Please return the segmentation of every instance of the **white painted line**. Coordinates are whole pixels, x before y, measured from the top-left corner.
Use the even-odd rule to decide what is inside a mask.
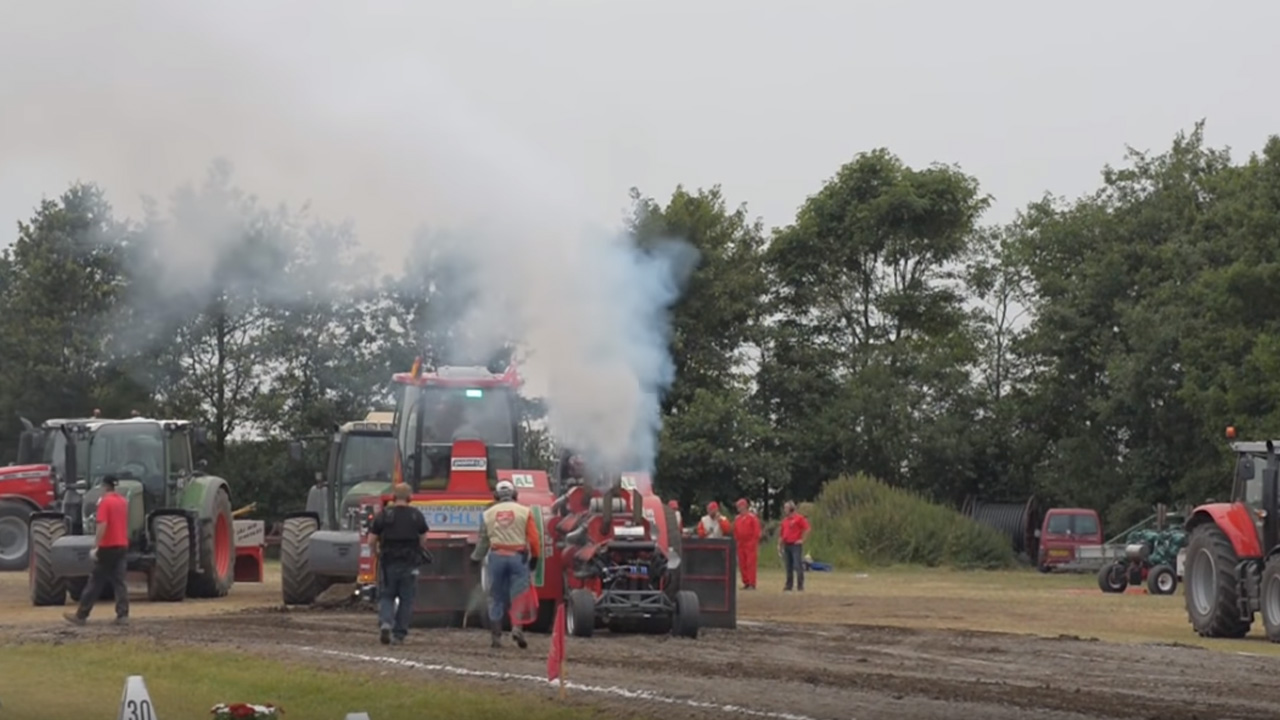
[[[565,681],[566,689],[599,694],[611,695],[628,699],[650,701],[701,709],[716,710],[741,716],[749,716],[782,720],[818,720],[801,714],[760,710],[737,706],[664,696],[647,690],[634,690],[616,686],[597,686]],[[483,671],[441,664],[429,664],[402,658],[367,655],[314,647],[291,646],[295,649],[311,653],[317,653],[349,659],[389,664],[413,669],[448,673],[461,676],[530,682],[542,685],[557,685],[558,681],[549,681],[542,676],[492,671]]]

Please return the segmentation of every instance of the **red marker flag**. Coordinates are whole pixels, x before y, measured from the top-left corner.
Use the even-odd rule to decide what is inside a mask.
[[[563,666],[565,658],[565,643],[567,632],[566,602],[558,602],[547,662],[548,681],[560,680],[560,693],[564,693],[564,685]]]

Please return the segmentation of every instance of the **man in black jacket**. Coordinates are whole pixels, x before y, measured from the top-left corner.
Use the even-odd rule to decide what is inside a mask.
[[[379,584],[378,590],[379,606],[380,642],[401,645],[407,635],[412,612],[420,566],[429,560],[425,547],[428,526],[422,513],[408,504],[412,493],[409,485],[401,483],[393,488],[394,502],[375,517],[370,529],[373,536],[373,552],[378,556]]]

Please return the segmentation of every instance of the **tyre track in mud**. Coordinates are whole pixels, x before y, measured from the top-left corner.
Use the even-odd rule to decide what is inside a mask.
[[[615,698],[604,692],[570,692],[571,701],[616,710],[616,715],[641,714],[666,718],[729,717],[732,713],[695,704],[736,705],[760,711],[817,719],[872,717],[935,719],[996,718],[1161,718],[1179,720],[1280,715],[1280,689],[1262,682],[1280,669],[1279,659],[1234,655],[1187,647],[1117,645],[1079,639],[857,626],[819,626],[772,623],[745,625],[734,631],[706,630],[696,642],[663,636],[598,634],[590,639],[569,638],[566,674],[571,682],[603,688],[614,686],[660,694],[668,701]],[[424,670],[308,653],[304,647],[478,670],[544,677],[548,636],[531,634],[529,650],[489,650],[485,633],[472,630],[415,631],[406,647],[390,648],[377,644],[373,614],[349,611],[257,609],[215,617],[158,619],[138,622],[127,634],[153,637],[157,642],[215,645],[332,668],[423,677]],[[103,632],[28,627],[13,632],[32,640]],[[553,694],[555,690],[526,680],[508,681],[450,677],[460,682],[513,687]]]

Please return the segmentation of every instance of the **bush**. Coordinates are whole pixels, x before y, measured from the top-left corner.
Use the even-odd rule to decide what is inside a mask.
[[[994,569],[1014,566],[1016,562],[1010,539],[997,530],[971,520],[955,510],[933,503],[915,493],[891,487],[867,475],[859,474],[852,477],[842,477],[828,482],[807,515],[812,526],[807,551],[817,560],[843,567],[906,565],[945,566],[965,569],[980,568]]]

